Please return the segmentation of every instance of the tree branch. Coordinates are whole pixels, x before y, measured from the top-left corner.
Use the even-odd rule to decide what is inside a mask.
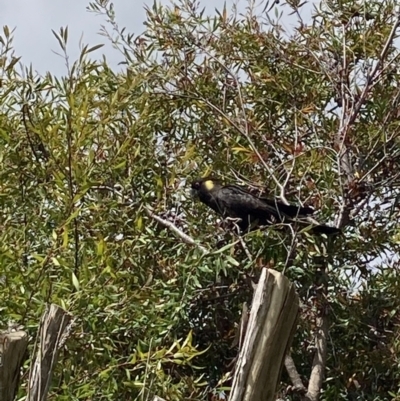
[[[343,108],[340,123],[340,127],[337,135],[336,142],[338,145],[338,160],[339,176],[342,170],[347,176],[346,182],[350,182],[353,177],[353,167],[351,164],[349,156],[349,150],[346,144],[346,139],[351,128],[355,122],[358,116],[362,106],[365,102],[371,90],[374,86],[382,72],[382,65],[388,54],[390,46],[392,45],[397,30],[400,25],[400,14],[398,12],[389,35],[376,63],[367,78],[367,81],[357,101],[348,111],[349,104],[348,99],[350,88],[343,84],[344,80],[342,76],[341,81],[341,92]],[[337,221],[335,225],[340,228],[346,225],[350,219],[350,207],[347,203],[347,197],[343,190],[343,203]],[[347,65],[345,36],[343,32],[343,62],[342,71],[347,71]],[[340,184],[343,188],[343,183]]]
[[[318,401],[320,396],[325,372],[327,353],[327,342],[329,325],[328,320],[327,287],[326,260],[323,256],[315,258],[318,277],[317,277],[315,284],[317,291],[316,299],[317,307],[316,325],[315,336],[315,352],[313,360],[311,373],[308,388],[305,397],[306,401]]]
[[[162,225],[169,229],[179,237],[186,243],[196,246],[203,254],[206,254],[210,252],[206,249],[206,248],[199,244],[191,237],[185,233],[173,224],[173,223],[162,218],[153,213],[149,208],[145,207],[145,211],[147,215]]]
[[[287,354],[284,361],[285,367],[292,383],[295,391],[301,393],[306,393],[307,391],[306,387],[305,387],[297,370],[295,364],[291,355]]]
[[[323,381],[326,363],[327,348],[328,326],[328,319],[326,315],[317,318],[316,321],[315,348],[316,346],[308,388],[306,395],[306,400],[313,401],[318,401],[319,399]]]
[[[191,237],[185,233],[171,222],[160,217],[153,212],[150,208],[145,206],[144,209],[147,215],[151,218],[170,230],[183,240],[184,242],[195,246],[204,254],[208,254],[210,252],[206,248],[199,244]],[[92,189],[102,190],[106,190],[114,193],[118,195],[122,199],[124,198],[123,194],[115,188],[109,186],[103,185],[98,186],[93,186]],[[128,199],[129,203],[133,203],[133,199]]]

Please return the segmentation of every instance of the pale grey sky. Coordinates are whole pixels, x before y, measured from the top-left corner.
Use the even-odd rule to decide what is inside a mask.
[[[92,46],[104,42],[104,47],[91,54],[92,58],[100,58],[104,52],[111,67],[116,68],[122,57],[110,44],[107,39],[99,35],[100,26],[105,23],[104,17],[86,11],[89,1],[79,0],[0,0],[1,9],[0,20],[0,29],[2,34],[2,28],[5,24],[11,29],[16,28],[14,35],[14,47],[17,56],[22,56],[21,62],[25,65],[32,63],[33,69],[42,74],[49,70],[52,74],[61,75],[66,72],[64,60],[52,51],[61,52],[58,43],[51,30],[59,32],[60,27],[69,27],[68,53],[72,62],[79,56],[79,40],[83,34],[83,43]],[[138,34],[144,30],[143,22],[145,18],[144,3],[152,5],[154,0],[114,0],[114,4],[118,23],[120,27],[126,27],[127,32]],[[208,12],[212,14],[215,8],[221,10],[225,0],[200,0],[201,4],[206,7]],[[238,3],[238,9],[243,12],[248,4],[248,0],[226,0],[227,8],[230,9],[234,3]],[[162,3],[169,4],[170,0],[162,0]],[[286,18],[284,26],[290,22]],[[271,15],[275,14],[273,9]]]
[[[11,29],[16,28],[14,35],[14,48],[18,56],[22,56],[22,64],[27,65],[32,64],[34,69],[42,74],[48,70],[57,75],[65,74],[65,61],[52,51],[60,51],[58,43],[51,30],[58,32],[60,28],[68,25],[69,31],[68,50],[71,60],[75,60],[79,54],[79,41],[83,33],[83,43],[92,45],[104,43],[104,47],[97,51],[92,57],[100,57],[104,52],[112,67],[116,67],[121,58],[117,51],[112,48],[107,39],[99,35],[100,26],[105,23],[104,17],[86,11],[89,1],[81,0],[0,0],[1,9],[0,20],[1,34],[2,28],[5,24]],[[115,0],[114,3],[118,24],[129,32],[136,34],[141,33],[144,29],[143,22],[145,18],[144,3],[152,5],[154,0]],[[211,13],[215,7],[222,9],[225,0],[201,0]],[[233,0],[227,0],[228,6],[233,4]],[[244,9],[246,1],[241,1]],[[168,4],[168,0],[161,1]]]

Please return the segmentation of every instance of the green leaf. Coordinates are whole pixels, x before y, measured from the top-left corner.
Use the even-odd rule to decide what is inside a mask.
[[[80,290],[80,286],[79,281],[75,274],[72,271],[72,281],[73,285],[78,292]]]

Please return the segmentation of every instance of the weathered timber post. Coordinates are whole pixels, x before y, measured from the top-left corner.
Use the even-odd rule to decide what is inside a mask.
[[[21,366],[24,360],[25,355],[28,342],[28,336],[26,332],[21,330],[15,331],[8,330],[0,333],[0,401],[13,401],[18,388]]]
[[[254,295],[250,315],[246,332],[235,370],[229,401],[271,401],[275,400],[277,386],[284,362],[286,353],[290,346],[296,329],[297,319],[299,312],[299,298],[295,291],[294,286],[287,278],[280,273],[271,269],[264,268]]]
[[[52,371],[57,359],[58,350],[62,345],[68,335],[69,328],[72,321],[72,315],[56,305],[52,304],[45,312],[42,317],[39,333],[39,344],[37,344],[37,354],[30,373],[28,388],[28,395],[26,401],[43,401],[47,398],[47,394],[51,381]]]

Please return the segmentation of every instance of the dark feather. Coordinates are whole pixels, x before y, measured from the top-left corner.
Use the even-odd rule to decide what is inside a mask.
[[[206,177],[194,181],[191,186],[193,194],[198,197],[200,201],[208,206],[224,218],[236,218],[240,219],[238,225],[242,231],[246,231],[254,229],[260,226],[269,225],[276,223],[299,221],[304,225],[309,225],[312,223],[297,220],[313,214],[314,210],[309,207],[305,207],[294,205],[287,205],[275,199],[255,196],[240,186],[232,185],[222,185],[221,181],[213,177]],[[340,232],[338,228],[321,225],[314,225],[310,231],[319,234],[334,234]]]

